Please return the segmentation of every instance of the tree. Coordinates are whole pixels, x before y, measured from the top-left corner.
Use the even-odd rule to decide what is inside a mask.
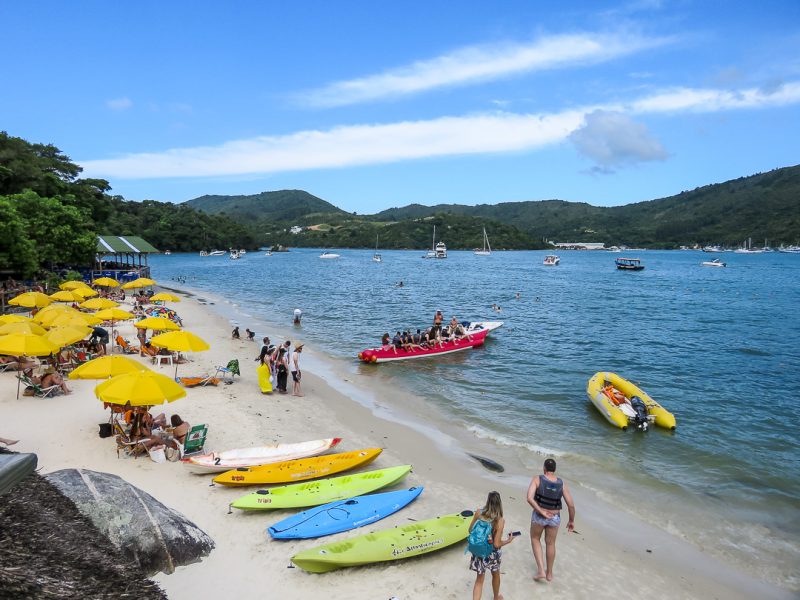
[[[34,243],[28,237],[26,224],[17,211],[14,202],[9,198],[0,195],[0,270],[9,270],[27,277],[33,276],[38,269],[38,263],[36,259]]]

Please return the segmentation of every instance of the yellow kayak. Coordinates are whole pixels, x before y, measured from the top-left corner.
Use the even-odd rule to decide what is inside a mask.
[[[253,467],[244,467],[227,471],[215,477],[212,481],[227,486],[241,486],[290,483],[318,478],[345,471],[371,463],[382,452],[382,448],[368,448],[350,452],[326,455],[310,458],[293,460]]]
[[[605,418],[612,424],[624,430],[631,426],[646,430],[651,421],[658,426],[671,430],[676,429],[676,421],[674,415],[665,409],[640,388],[617,374],[610,372],[597,372],[587,383],[587,394],[590,400]]]

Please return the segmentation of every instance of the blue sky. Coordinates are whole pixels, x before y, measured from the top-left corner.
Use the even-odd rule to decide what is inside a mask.
[[[703,185],[800,163],[800,1],[744,3],[675,1],[589,2],[294,2],[16,2],[0,0],[0,47],[6,57],[0,82],[0,128],[33,142],[53,143],[85,168],[84,175],[108,179],[115,193],[134,200],[182,201],[204,194],[246,194],[279,189],[303,189],[348,210],[367,213],[415,202],[489,203],[556,198],[599,205],[616,205],[666,196]]]

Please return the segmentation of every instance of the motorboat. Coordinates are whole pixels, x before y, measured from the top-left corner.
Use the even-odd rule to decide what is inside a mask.
[[[710,253],[720,253],[724,251],[718,246],[704,246],[702,249],[703,252]]]
[[[273,254],[274,253],[270,250],[264,253],[265,256],[272,256]]]
[[[543,265],[548,266],[557,266],[560,262],[560,257],[556,255],[548,255],[544,258],[543,263]]]
[[[247,253],[245,249],[240,249],[238,252],[240,256],[245,255]]]
[[[462,322],[465,328],[466,336],[462,338],[443,342],[429,347],[418,346],[409,350],[398,348],[391,344],[377,348],[366,349],[357,354],[359,359],[367,363],[381,363],[432,357],[454,353],[483,345],[488,334],[504,324],[500,321],[488,322]]]
[[[710,261],[705,261],[701,262],[702,267],[703,266],[712,267],[725,267],[727,266],[725,262],[723,262],[719,259],[714,259]]]
[[[611,424],[625,430],[631,425],[645,432],[651,424],[671,430],[676,429],[676,421],[674,415],[665,409],[640,388],[629,381],[614,373],[608,372],[598,372],[589,379],[587,386],[587,394],[590,400],[600,412]]]
[[[483,249],[475,249],[474,254],[478,256],[491,256],[491,248],[489,243],[488,236],[484,226],[483,231]]]
[[[212,250],[206,255],[211,256],[223,256],[227,253],[226,252],[222,250]]]
[[[616,258],[615,260],[616,268],[620,270],[627,270],[636,271],[643,270],[645,267],[641,264],[641,260],[636,258]]]
[[[164,253],[164,255],[171,255],[171,251],[169,250],[165,250]]]
[[[340,258],[340,255],[336,253],[325,251],[318,257],[321,259],[336,259]]]
[[[423,257],[427,259],[443,259],[447,258],[447,252],[446,245],[441,241],[436,244],[435,237],[436,227],[434,224],[433,233],[432,249],[427,252]]]
[[[205,257],[209,256],[209,253],[206,251],[200,251],[199,256],[201,257]]]
[[[229,259],[233,260],[237,260],[241,258],[241,257],[240,253],[236,250],[231,250],[229,257]]]

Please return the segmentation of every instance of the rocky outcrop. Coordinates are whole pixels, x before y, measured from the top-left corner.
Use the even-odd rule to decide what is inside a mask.
[[[102,533],[127,557],[140,566],[145,573],[150,574],[160,571],[171,573],[179,566],[199,561],[214,548],[214,542],[208,535],[179,513],[167,507],[151,496],[115,475],[79,469],[65,469],[46,475],[47,479],[75,504],[82,514],[88,517],[97,529]]]

